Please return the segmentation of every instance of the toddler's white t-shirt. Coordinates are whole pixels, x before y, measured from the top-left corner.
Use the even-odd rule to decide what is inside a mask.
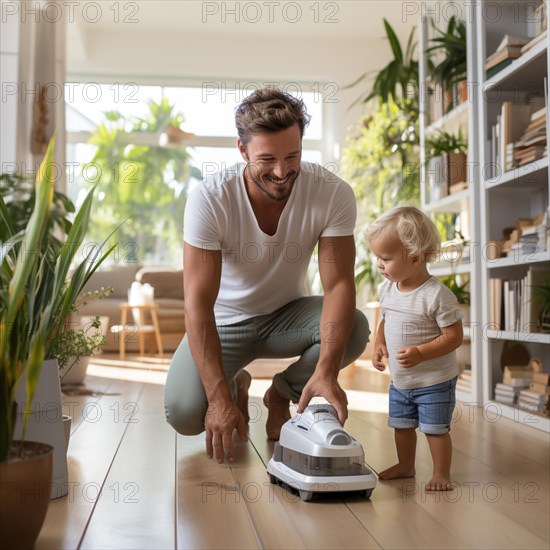
[[[397,351],[403,348],[419,345],[433,340],[442,334],[440,327],[450,326],[462,319],[462,313],[457,300],[453,293],[436,278],[432,277],[419,287],[409,292],[399,292],[396,283],[386,280],[379,286],[379,296],[380,306],[384,321],[384,333],[389,356],[389,366],[393,384],[398,389],[409,389],[420,388],[445,382],[455,377],[459,373],[456,351],[435,359],[424,361],[411,368],[404,368],[396,360]]]

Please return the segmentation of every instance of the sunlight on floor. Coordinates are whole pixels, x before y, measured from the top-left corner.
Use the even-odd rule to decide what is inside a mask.
[[[347,389],[346,393],[348,397],[348,407],[350,411],[358,411],[384,413],[388,413],[388,396],[384,393],[379,393],[364,391],[351,390]],[[256,397],[262,399],[266,391],[271,384],[271,380],[265,379],[253,379],[249,393],[249,397]],[[311,403],[319,403],[324,402],[323,398],[314,398]],[[296,407],[291,407],[292,412],[295,413]]]
[[[164,358],[131,356],[122,361],[115,355],[109,356],[96,356],[88,368],[88,374],[92,376],[98,376],[107,378],[163,385],[165,384],[167,371],[170,363],[170,356]],[[386,392],[377,392],[346,389],[349,410],[354,411],[384,413],[388,413],[388,398]],[[271,378],[254,378],[250,388],[250,396],[262,399],[271,382]],[[325,401],[321,398],[315,398],[312,402],[316,403]],[[297,410],[295,404],[291,409],[293,413]]]

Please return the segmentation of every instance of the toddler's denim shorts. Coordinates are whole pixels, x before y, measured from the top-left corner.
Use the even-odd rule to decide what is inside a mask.
[[[393,428],[405,429],[419,427],[420,431],[427,434],[440,435],[449,432],[453,412],[455,405],[455,391],[457,376],[450,380],[436,385],[413,389],[397,389],[391,383],[389,394],[389,412],[388,425]]]

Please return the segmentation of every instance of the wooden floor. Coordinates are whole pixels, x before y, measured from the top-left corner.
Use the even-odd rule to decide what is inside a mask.
[[[307,503],[269,482],[265,469],[273,448],[263,432],[266,413],[260,398],[269,381],[255,379],[252,384],[250,442],[237,444],[236,461],[221,466],[204,456],[204,436],[178,437],[163,418],[163,388],[167,362],[136,362],[129,359],[124,369],[106,358],[91,368],[85,385],[97,395],[65,395],[64,410],[74,417],[68,454],[70,494],[51,503],[36,549],[84,549],[268,548],[550,548],[549,438],[546,433],[462,404],[458,405],[452,429],[454,451],[452,476],[458,487],[448,494],[426,493],[422,485],[431,475],[431,459],[424,435],[419,436],[417,459],[417,478],[378,483],[370,500],[338,496]],[[363,444],[367,462],[376,473],[395,461],[393,431],[386,426],[387,377],[360,366],[341,376],[342,384],[349,389],[350,417],[345,428]]]

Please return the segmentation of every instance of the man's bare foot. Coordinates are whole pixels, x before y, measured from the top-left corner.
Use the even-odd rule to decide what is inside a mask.
[[[268,418],[266,424],[266,432],[269,440],[278,441],[280,437],[281,428],[285,422],[291,418],[289,407],[290,401],[280,396],[273,386],[270,386],[266,392],[263,400],[264,404],[268,409]]]
[[[237,388],[237,395],[236,404],[238,408],[242,414],[247,424],[249,423],[248,401],[249,393],[249,388],[251,384],[251,376],[247,370],[241,370],[235,379],[236,384]]]
[[[431,480],[427,482],[425,487],[425,491],[446,491],[453,490],[454,486],[451,481],[450,475],[446,474],[434,474]]]
[[[380,480],[387,480],[399,478],[405,478],[414,477],[416,473],[414,467],[407,467],[402,465],[398,463],[391,467],[381,472],[378,476]]]

